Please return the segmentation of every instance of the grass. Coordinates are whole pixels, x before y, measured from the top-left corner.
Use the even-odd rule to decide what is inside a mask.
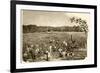
[[[37,61],[40,60],[40,61],[44,60],[39,58],[42,56],[44,56],[44,53],[42,53],[41,52],[45,52],[47,50],[51,51],[49,49],[49,46],[52,46],[53,47],[52,50],[52,52],[53,50],[52,55],[54,58],[59,58],[58,49],[60,48],[63,50],[61,51],[66,51],[67,48],[68,48],[70,49],[74,49],[69,47],[71,47],[74,45],[70,42],[73,41],[75,41],[76,42],[78,47],[75,49],[79,49],[81,48],[86,49],[87,37],[84,32],[36,32],[34,33],[27,33],[23,34],[23,54],[24,54],[27,47],[27,45],[31,45],[36,46],[32,49],[37,50],[35,49],[39,48],[40,51],[40,54],[39,52],[36,56],[36,58],[39,60],[34,59],[36,60],[33,61]],[[78,51],[74,51],[70,50],[72,51],[68,51],[68,53],[73,52],[74,52],[74,55],[72,56],[66,56],[65,58],[61,57],[60,59],[62,60],[66,59],[64,60],[77,60],[84,59],[86,56],[86,51],[82,51],[76,50]],[[65,46],[64,47],[63,41],[65,41],[69,44],[68,45],[67,47]],[[56,48],[53,48],[55,47],[56,45]],[[75,44],[74,47],[76,46]],[[71,37],[72,35],[72,39]],[[30,59],[29,57],[28,59]],[[38,47],[37,46],[38,44]],[[56,54],[56,57],[55,56]]]

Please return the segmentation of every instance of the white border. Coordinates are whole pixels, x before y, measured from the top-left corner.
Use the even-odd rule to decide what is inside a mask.
[[[31,68],[46,67],[60,66],[64,66],[79,65],[94,64],[94,10],[92,9],[75,8],[65,7],[57,7],[43,6],[26,5],[16,5],[16,68],[18,69],[22,68],[20,69],[27,68]],[[90,21],[91,21],[89,25],[87,26],[89,26],[88,39],[88,43],[87,47],[88,45],[87,52],[87,58],[85,60],[81,60],[67,61],[68,60],[64,61],[57,61],[45,62],[41,62],[27,63],[22,63],[20,62],[21,56],[21,41],[20,43],[21,39],[20,41],[21,37],[21,28],[20,30],[21,26],[21,17],[20,19],[21,15],[20,17],[21,13],[21,9],[34,10],[41,10],[56,11],[63,11],[78,12],[89,12],[90,14]]]

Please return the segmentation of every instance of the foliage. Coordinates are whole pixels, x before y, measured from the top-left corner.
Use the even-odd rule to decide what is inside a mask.
[[[86,34],[88,31],[88,26],[86,20],[82,20],[81,18],[71,17],[73,18],[70,18],[71,23],[75,23],[80,25],[77,26],[80,27],[82,31],[84,31]]]
[[[27,33],[40,32],[50,32],[54,31],[65,32],[82,32],[81,28],[78,26],[69,26],[55,27],[51,27],[47,26],[46,28],[46,26],[42,26],[30,25],[23,25],[23,33]]]
[[[87,53],[85,52],[79,53],[81,52],[77,50],[81,48],[86,49],[86,36],[84,32],[68,32],[70,33],[66,32],[49,32],[51,33],[43,32],[36,32],[34,33],[24,33],[23,38],[24,39],[23,42],[23,59],[25,62],[28,61],[32,62],[37,61],[47,61],[51,60],[49,56],[50,52],[50,48],[52,49],[51,52],[51,56],[53,57],[52,60],[55,59],[67,59],[65,60],[70,59],[68,60],[72,59],[72,58],[74,59],[79,59],[77,58],[83,59],[80,57],[84,57],[87,55],[83,53]],[[68,52],[69,53],[73,52],[71,53],[75,52],[75,56],[73,56],[71,59],[71,57],[72,56],[67,56]],[[65,51],[66,56],[64,57],[63,58],[63,54]],[[30,51],[27,51],[28,48],[31,48]],[[37,48],[38,50],[36,53]],[[61,49],[61,51],[58,50]],[[27,55],[27,56],[25,55],[26,53]]]

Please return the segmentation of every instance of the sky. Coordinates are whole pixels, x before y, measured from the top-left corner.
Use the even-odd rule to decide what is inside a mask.
[[[82,13],[68,12],[61,12],[47,11],[41,11],[27,10],[21,10],[21,19],[22,17],[21,21],[23,25],[28,25],[32,24],[30,25],[44,26],[60,27],[63,26],[72,26],[77,25],[75,23],[71,23],[70,20],[70,18],[74,16],[79,18],[83,18],[82,19],[87,21],[88,25],[90,22],[90,14],[88,13]]]

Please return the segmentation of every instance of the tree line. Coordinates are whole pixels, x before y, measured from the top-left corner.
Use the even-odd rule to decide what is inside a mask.
[[[34,25],[30,24],[32,25],[23,25],[23,33],[27,33],[40,32],[49,32],[53,31],[66,32],[83,32],[83,31],[80,26],[68,26],[58,27],[44,26],[38,26]]]

